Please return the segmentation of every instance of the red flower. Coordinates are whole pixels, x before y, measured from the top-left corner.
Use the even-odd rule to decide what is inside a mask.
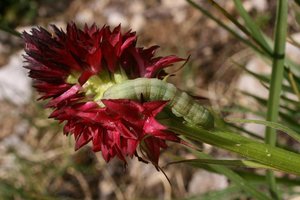
[[[71,132],[74,135],[76,142],[75,148],[76,150],[92,140],[94,151],[102,151],[103,158],[107,161],[116,156],[125,161],[126,156],[130,156],[137,155],[136,148],[142,142],[141,148],[146,154],[150,160],[156,164],[158,163],[159,153],[161,148],[166,148],[167,146],[165,142],[167,140],[177,142],[181,140],[173,133],[165,129],[167,128],[155,121],[155,117],[163,108],[167,102],[161,101],[157,101],[141,103],[130,100],[126,100],[102,100],[106,107],[100,108],[95,102],[80,103],[54,111],[51,116],[61,121],[67,120],[68,121],[64,128],[65,135]]]
[[[29,64],[25,67],[30,70],[29,76],[35,80],[34,85],[41,94],[43,99],[60,96],[74,85],[66,81],[70,74],[74,75],[80,85],[82,85],[92,76],[101,73],[109,72],[112,73],[118,72],[122,69],[127,77],[131,79],[142,77],[156,77],[161,73],[163,68],[167,67],[176,62],[185,60],[176,56],[158,57],[154,58],[154,54],[158,46],[154,46],[147,49],[139,48],[135,47],[137,38],[134,32],[128,32],[122,35],[120,31],[120,25],[110,32],[110,26],[105,26],[99,30],[95,24],[90,27],[86,26],[83,31],[79,29],[72,23],[67,25],[67,33],[52,25],[53,30],[53,34],[40,27],[31,29],[31,35],[24,31],[23,36],[25,42],[26,60]]]
[[[185,60],[176,56],[154,57],[155,50],[159,47],[155,46],[145,49],[136,47],[137,35],[133,32],[121,33],[119,25],[112,32],[109,27],[105,26],[100,29],[95,25],[85,26],[83,30],[78,29],[74,23],[67,25],[66,33],[53,25],[53,34],[40,27],[31,30],[31,34],[24,32],[25,50],[27,55],[24,56],[27,63],[25,67],[29,69],[29,76],[34,79],[33,85],[41,95],[41,99],[49,99],[47,106],[55,109],[50,116],[62,122],[66,121],[64,128],[64,134],[74,134],[76,142],[75,150],[92,141],[94,151],[101,151],[104,158],[107,162],[115,156],[126,162],[125,157],[134,155],[138,156],[137,151],[138,146],[151,162],[157,164],[161,148],[166,148],[166,140],[177,142],[181,141],[175,134],[169,131],[155,120],[155,116],[166,106],[166,101],[157,101],[141,103],[131,100],[101,100],[102,96],[106,89],[113,85],[128,79],[132,79],[140,77],[159,77],[164,74],[163,69],[176,62]]]

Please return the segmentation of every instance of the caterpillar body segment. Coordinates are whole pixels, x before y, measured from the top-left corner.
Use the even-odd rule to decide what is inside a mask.
[[[174,114],[178,117],[183,117],[187,122],[192,124],[199,125],[205,128],[213,128],[214,124],[214,118],[207,108],[203,106],[189,95],[185,92],[183,92],[176,88],[174,85],[158,79],[138,78],[139,79],[127,80],[122,83],[114,85],[107,90],[103,95],[103,99],[130,99],[141,100],[141,93],[144,100],[148,101],[161,100],[168,100],[169,102],[168,106]]]

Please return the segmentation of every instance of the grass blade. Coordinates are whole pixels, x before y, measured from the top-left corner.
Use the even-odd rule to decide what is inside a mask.
[[[228,168],[223,166],[213,165],[208,165],[209,167],[218,173],[220,173],[226,176],[227,177],[240,188],[253,197],[253,198],[261,200],[264,199],[266,200],[269,199],[266,195],[262,193],[257,190],[250,184],[244,179],[232,170]],[[211,156],[208,155],[202,152],[191,150],[195,156],[196,155],[198,159],[211,159]]]
[[[291,137],[295,139],[296,141],[300,143],[300,134],[291,129],[290,128],[283,125],[279,123],[267,121],[261,120],[243,119],[226,119],[225,121],[229,122],[238,123],[252,123],[264,125],[273,129],[282,131],[286,133]]]
[[[15,36],[21,38],[21,33],[13,29],[8,26],[3,22],[0,22],[0,30],[2,30],[8,33],[10,33],[10,34]]]
[[[251,34],[251,35],[262,47],[264,49],[271,55],[272,54],[272,50],[268,43],[266,41],[259,28],[249,15],[243,6],[242,2],[239,0],[234,0],[235,5],[235,9],[236,8],[243,19],[247,28],[250,30]]]
[[[233,160],[225,159],[227,160],[221,159],[204,159],[200,158],[202,159],[195,159],[181,160],[168,163],[168,165],[183,163],[188,163],[196,165],[199,164],[201,165],[206,164],[220,165],[224,166],[233,167],[240,167],[253,168],[268,169],[277,170],[273,168],[272,167],[261,164],[254,161],[248,160]]]
[[[191,197],[183,200],[216,200],[233,199],[240,198],[241,193],[243,194],[240,188],[236,185],[232,185],[222,190],[218,191],[209,192],[202,195],[195,197]]]
[[[215,22],[221,27],[228,31],[230,33],[235,37],[245,44],[246,45],[250,47],[257,52],[262,55],[263,55],[267,54],[262,50],[260,49],[251,42],[243,37],[235,31],[220,20],[211,14],[205,9],[201,6],[197,4],[191,0],[186,0],[188,3],[201,12]]]
[[[299,102],[300,100],[300,93],[299,89],[298,85],[299,86],[296,81],[293,74],[289,69],[287,73],[288,75],[288,79],[291,86],[294,92],[298,98]]]
[[[272,56],[272,51],[268,51],[270,50],[264,46],[260,41],[249,32],[247,28],[238,22],[238,21],[235,17],[230,14],[221,6],[213,0],[207,0],[218,10],[229,20],[234,24],[246,35],[255,42],[258,46],[262,48],[263,52],[269,56]]]
[[[250,75],[257,79],[263,83],[269,84],[271,80],[271,77],[267,75],[262,75],[254,72],[248,69],[244,66],[237,62],[233,60],[232,61],[236,66],[240,68],[246,72]],[[282,87],[286,93],[287,92],[294,94],[294,91],[293,90],[289,85],[283,84]]]
[[[167,126],[170,130],[180,134],[186,137],[197,141],[202,142],[237,153],[240,155],[252,160],[277,169],[278,170],[293,174],[300,176],[300,154],[292,152],[267,144],[261,143],[257,141],[226,130],[215,129],[213,130],[206,130],[200,127],[187,124],[185,124],[181,121],[173,118],[165,119],[158,120],[163,124]]]

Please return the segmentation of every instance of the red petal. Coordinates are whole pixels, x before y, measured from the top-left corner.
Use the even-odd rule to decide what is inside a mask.
[[[93,54],[89,55],[88,60],[89,65],[90,63],[91,70],[93,73],[94,74],[98,74],[96,73],[100,72],[101,68],[101,63],[102,53],[100,47],[98,47],[96,51]]]
[[[137,35],[134,35],[126,39],[124,43],[122,44],[120,54],[122,54],[126,48],[127,48],[134,42],[135,42],[137,37],[135,36]]]
[[[145,73],[144,77],[150,78],[155,76],[160,70],[167,67],[176,62],[182,61],[186,60],[182,58],[178,58],[177,56],[167,56],[162,58],[161,58],[152,65],[147,67],[146,69],[146,73]]]
[[[157,165],[158,163],[160,152],[160,147],[158,139],[156,139],[152,137],[147,137],[144,141],[146,146],[144,150],[146,151],[147,155],[151,161]]]
[[[134,155],[135,151],[136,153],[137,144],[138,146],[138,142],[137,140],[133,140],[129,139],[125,141],[127,142],[126,148],[127,146],[126,150],[127,154],[131,156]]]
[[[169,101],[151,101],[150,102],[146,102],[143,104],[143,108],[144,106],[145,110],[150,111],[152,116],[155,116],[162,111],[164,107],[168,104]]]
[[[81,87],[78,85],[73,85],[71,88],[64,93],[58,97],[51,100],[51,101],[46,105],[50,107],[55,106],[61,102],[73,96],[78,93],[78,92]]]
[[[124,119],[131,122],[137,121],[141,119],[141,114],[144,109],[141,104],[132,100],[122,99],[118,99],[114,100],[102,100],[103,104],[107,107],[110,112],[115,113],[116,113]]]
[[[149,133],[150,134],[155,132],[159,130],[165,130],[166,128],[166,127],[157,122],[153,117],[151,117],[147,119],[144,125],[143,129],[145,133]]]

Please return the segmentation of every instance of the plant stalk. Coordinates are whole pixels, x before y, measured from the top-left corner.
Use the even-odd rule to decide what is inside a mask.
[[[272,71],[271,80],[270,85],[269,98],[267,106],[267,114],[266,121],[277,122],[279,114],[280,95],[282,88],[282,83],[284,75],[284,68],[285,48],[287,28],[287,23],[288,1],[286,0],[277,0],[277,8],[275,30],[275,38],[273,58]],[[280,199],[279,192],[276,183],[275,177],[272,171],[268,170],[266,176],[269,187],[271,194],[274,199]],[[275,130],[268,127],[267,126],[266,131],[265,142],[272,146],[276,146],[277,134]]]

